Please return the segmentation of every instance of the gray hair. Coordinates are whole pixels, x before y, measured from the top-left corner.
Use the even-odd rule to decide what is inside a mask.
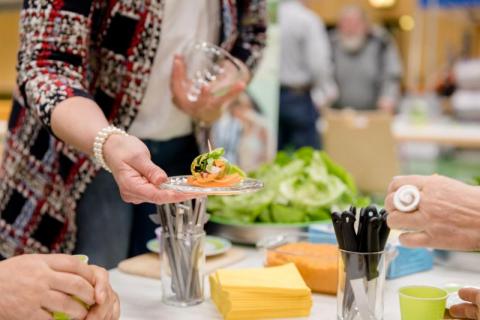
[[[341,19],[348,15],[354,14],[360,16],[364,22],[368,25],[370,25],[370,19],[368,15],[364,9],[360,6],[355,4],[350,4],[345,6],[344,6],[340,12],[339,17],[339,19]]]

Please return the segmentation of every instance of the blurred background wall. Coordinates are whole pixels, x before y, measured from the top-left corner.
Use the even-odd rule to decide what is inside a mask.
[[[19,15],[18,11],[13,9],[0,11],[0,36],[1,34],[0,43],[0,93],[3,95],[8,95],[13,88],[13,84],[15,80],[15,73],[16,53],[18,46],[18,35],[16,31],[18,23]]]
[[[417,0],[339,0],[335,1],[317,0],[307,0],[309,5],[325,22],[329,28],[334,27],[341,9],[348,4],[359,4],[365,9],[373,21],[387,28],[394,36],[400,49],[405,69],[404,86],[414,90],[422,90],[434,84],[436,75],[449,67],[453,60],[460,56],[467,57],[478,56],[480,52],[480,9],[470,8],[466,10],[462,8],[445,10],[424,10],[420,8]],[[10,0],[0,0],[0,98],[7,99],[10,95],[14,85],[16,53],[18,45],[18,37],[17,33],[20,1]]]
[[[451,8],[447,10],[443,8],[425,10],[425,7],[421,7],[418,0],[340,0],[336,1],[308,0],[309,5],[325,22],[330,28],[336,25],[337,18],[341,10],[345,5],[354,4],[362,6],[373,22],[386,27],[394,36],[400,49],[405,69],[404,85],[410,84],[416,87],[411,89],[422,90],[431,85],[433,75],[441,70],[448,67],[456,57],[463,56],[473,57],[480,54],[480,9],[472,8]]]

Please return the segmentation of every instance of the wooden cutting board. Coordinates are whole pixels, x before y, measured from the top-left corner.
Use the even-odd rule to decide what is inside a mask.
[[[159,255],[155,253],[149,253],[141,255],[123,261],[118,265],[118,269],[124,273],[157,279],[160,279],[160,262]],[[227,252],[221,255],[206,258],[205,271],[207,274],[240,261],[245,257],[246,251],[240,248],[236,248],[234,247]]]

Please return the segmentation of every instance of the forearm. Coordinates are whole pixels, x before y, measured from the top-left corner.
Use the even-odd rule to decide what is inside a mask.
[[[54,109],[51,116],[51,127],[54,134],[59,138],[75,148],[89,155],[93,154],[93,145],[95,137],[100,130],[108,126],[109,124],[100,107],[92,100],[81,97],[72,97],[58,104]]]

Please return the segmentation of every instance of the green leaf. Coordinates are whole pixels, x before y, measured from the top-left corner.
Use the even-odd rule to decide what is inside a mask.
[[[276,156],[275,161],[274,159],[274,164],[281,166],[288,164],[291,160],[291,157],[287,152],[283,151],[279,151]]]
[[[230,164],[229,167],[228,174],[233,174],[237,173],[238,174],[242,177],[246,177],[246,176],[245,172],[236,165]]]
[[[272,223],[273,221],[270,210],[269,209],[265,209],[259,216],[259,221],[265,223]]]
[[[331,215],[330,210],[325,208],[310,208],[306,210],[306,215],[308,216],[310,221],[316,221],[329,220]]]
[[[295,159],[299,159],[305,162],[306,165],[310,165],[311,161],[312,161],[313,157],[316,152],[312,147],[303,147],[299,149],[293,154],[293,158]]]
[[[217,148],[211,151],[212,152],[207,153],[208,158],[218,159],[222,156],[224,155],[224,148]]]
[[[357,189],[353,178],[344,168],[339,165],[335,164],[331,158],[329,157],[327,153],[322,151],[320,154],[322,159],[326,166],[329,173],[330,174],[336,176],[342,180],[347,186],[350,191],[355,194],[357,193]]]
[[[364,206],[369,203],[371,199],[359,197],[353,178],[345,169],[338,165],[324,152],[316,151],[311,148],[302,148],[291,154],[282,151],[277,154],[275,161],[269,164],[264,165],[256,171],[248,175],[264,182],[264,189],[257,193],[230,197],[223,197],[222,201],[214,200],[213,204],[209,204],[209,210],[215,216],[220,216],[225,220],[236,222],[265,222],[288,223],[299,223],[329,219],[331,209],[339,207],[345,208],[351,205]]]
[[[279,223],[297,223],[305,221],[305,211],[299,208],[298,208],[276,204],[273,204],[271,210],[272,217],[274,222]]]

